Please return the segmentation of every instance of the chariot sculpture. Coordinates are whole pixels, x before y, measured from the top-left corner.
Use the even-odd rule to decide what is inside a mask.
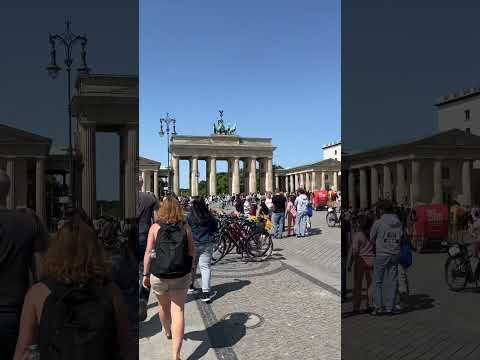
[[[236,129],[236,124],[232,125],[229,124],[228,123],[226,127],[223,120],[223,110],[219,110],[220,118],[221,119],[217,120],[217,124],[214,124],[214,134],[217,135],[235,135]]]

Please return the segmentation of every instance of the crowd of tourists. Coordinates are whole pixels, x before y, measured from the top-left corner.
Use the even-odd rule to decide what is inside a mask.
[[[294,236],[301,237],[308,236],[311,225],[311,217],[313,213],[313,193],[300,188],[295,192],[285,193],[277,189],[275,192],[255,193],[242,193],[234,195],[218,195],[205,197],[204,200],[207,206],[211,208],[224,209],[228,206],[233,207],[234,211],[230,213],[252,219],[262,219],[271,222],[272,226],[272,233],[275,238],[283,238],[284,228],[287,232],[287,236]],[[180,196],[178,198],[180,203],[187,209],[193,201],[193,197]]]
[[[342,300],[346,301],[347,273],[353,271],[353,286],[352,293],[353,313],[358,313],[361,309],[363,281],[366,281],[366,298],[365,311],[374,315],[391,315],[398,314],[408,309],[409,303],[410,287],[408,274],[413,262],[411,251],[412,246],[415,242],[416,232],[415,225],[418,220],[415,208],[409,208],[395,205],[391,200],[380,200],[373,209],[360,209],[355,211],[350,208],[344,211],[342,226],[342,247],[341,251],[342,263]],[[448,223],[448,231],[446,235],[448,241],[458,241],[466,234],[480,233],[480,209],[476,206],[471,207],[461,206],[455,202],[450,206],[448,217],[444,220]],[[475,251],[479,254],[480,246],[477,246]]]

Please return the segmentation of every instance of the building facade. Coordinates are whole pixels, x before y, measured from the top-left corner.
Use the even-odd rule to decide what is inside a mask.
[[[343,157],[343,166],[345,175],[346,191],[344,199],[350,208],[369,208],[382,199],[390,199],[401,205],[413,207],[418,204],[441,203],[451,203],[455,201],[466,207],[480,204],[480,171],[478,165],[480,158],[480,89],[470,89],[457,94],[449,95],[441,98],[436,102],[439,132],[431,136],[418,140],[351,154]]]
[[[341,177],[341,164],[338,160],[332,159],[327,159],[313,163],[285,169],[275,169],[275,188],[282,191],[289,192],[293,192],[300,188],[310,191],[322,189],[331,189],[336,191],[340,191]]]
[[[143,185],[141,191],[146,192],[150,192],[154,194],[158,199],[162,193],[169,189],[165,186],[168,184],[168,169],[161,168],[161,164],[160,162],[142,157],[139,157],[139,174],[143,180]]]
[[[96,190],[96,132],[115,132],[120,138],[120,172],[118,176],[121,184],[120,199],[122,216],[133,219],[136,215],[136,196],[138,188],[138,76],[98,75],[81,74],[76,83],[76,92],[72,99],[72,112],[78,120],[78,131],[74,133],[73,156],[74,169],[70,169],[70,162],[67,152],[53,149],[51,139],[0,124],[0,168],[5,170],[11,179],[12,186],[5,205],[9,208],[26,207],[34,209],[42,221],[48,225],[50,229],[55,229],[56,223],[62,215],[60,208],[64,205],[68,205],[70,200],[68,196],[75,186],[78,203],[93,220],[97,215]],[[72,177],[78,180],[73,182]]]
[[[170,147],[173,184],[173,191],[178,194],[180,190],[180,161],[185,160],[189,162],[190,192],[192,196],[198,195],[198,187],[200,175],[198,161],[206,161],[207,195],[217,195],[217,161],[228,161],[228,194],[237,194],[241,193],[240,184],[240,165],[243,165],[245,192],[258,192],[273,191],[273,153],[275,149],[270,138],[249,138],[236,135],[224,135],[214,134],[209,136],[195,136],[177,135],[173,136]],[[260,173],[259,189],[257,185],[257,169]]]
[[[480,136],[480,88],[473,88],[471,89],[466,89],[461,92],[456,93],[445,96],[437,100],[436,105],[438,116],[438,123],[439,131],[441,132],[453,129],[459,129]]]
[[[326,144],[323,148],[323,159],[333,159],[341,162],[341,141],[338,141],[334,143]]]

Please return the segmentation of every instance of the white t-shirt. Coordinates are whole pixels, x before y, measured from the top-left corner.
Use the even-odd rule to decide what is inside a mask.
[[[269,210],[272,208],[273,204],[273,202],[271,198],[267,198],[265,201],[265,204]]]

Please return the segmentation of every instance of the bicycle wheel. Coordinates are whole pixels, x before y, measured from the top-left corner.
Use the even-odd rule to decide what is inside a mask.
[[[249,256],[257,260],[264,260],[272,254],[273,250],[273,242],[272,235],[265,231],[261,231],[263,232],[258,232],[250,235],[250,237],[246,240],[245,245],[246,251]]]
[[[219,237],[216,241],[214,247],[212,255],[211,262],[212,265],[218,263],[226,254],[227,246],[226,241],[224,237]]]
[[[445,280],[449,288],[453,291],[459,291],[463,290],[466,286],[468,278],[468,267],[470,266],[469,262],[461,258],[455,258],[449,257],[445,264]]]
[[[330,227],[334,227],[336,223],[336,214],[332,213],[334,212],[329,212],[328,214],[327,212],[326,219],[327,225]]]

